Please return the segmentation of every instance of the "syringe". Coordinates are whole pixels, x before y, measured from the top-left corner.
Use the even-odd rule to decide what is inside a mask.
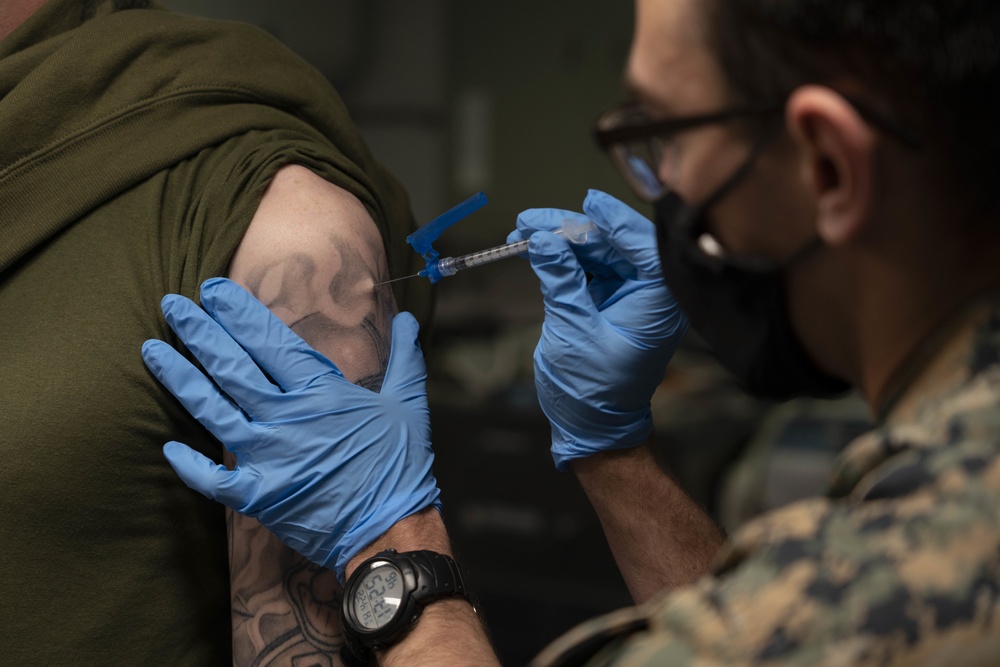
[[[523,240],[455,257],[448,257],[428,262],[427,267],[416,274],[379,283],[376,286],[414,277],[427,277],[434,283],[441,278],[453,276],[459,271],[495,262],[510,257],[523,254],[528,251],[529,239]],[[552,232],[575,244],[581,244],[587,241],[589,232],[596,228],[592,221],[578,221],[565,219],[561,228]]]

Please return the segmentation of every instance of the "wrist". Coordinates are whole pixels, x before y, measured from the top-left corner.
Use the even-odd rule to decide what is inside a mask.
[[[550,419],[552,426],[552,454],[556,469],[562,472],[574,468],[577,461],[588,460],[598,456],[640,448],[651,440],[653,428],[651,415],[648,408],[643,416],[627,426],[622,426],[612,431],[595,429],[584,437],[577,436]]]
[[[389,649],[377,651],[378,663],[384,667],[428,665],[475,665],[485,667],[499,664],[492,652],[485,628],[473,606],[465,599],[452,598],[439,600],[425,608],[419,622],[405,641]]]
[[[387,549],[393,549],[400,552],[427,550],[452,556],[451,547],[444,524],[439,511],[434,507],[428,507],[399,521],[377,539],[354,556],[347,564],[344,575],[346,580],[361,563],[378,553]]]
[[[367,665],[376,658],[379,665],[497,664],[491,654],[484,630],[470,600],[457,564],[450,558],[450,544],[439,512],[432,507],[397,522],[384,534],[349,561],[346,568],[348,579],[343,598],[342,618],[345,646],[342,652],[358,657]],[[391,618],[385,619],[386,604],[390,608]]]

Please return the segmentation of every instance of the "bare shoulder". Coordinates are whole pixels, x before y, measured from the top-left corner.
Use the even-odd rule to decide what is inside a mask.
[[[396,308],[389,288],[373,286],[387,277],[387,267],[382,238],[374,221],[357,197],[301,166],[288,164],[276,173],[263,196],[258,209],[230,264],[229,276],[247,288],[304,339],[337,363],[348,379],[367,385],[380,385],[380,370],[387,363],[389,325]]]

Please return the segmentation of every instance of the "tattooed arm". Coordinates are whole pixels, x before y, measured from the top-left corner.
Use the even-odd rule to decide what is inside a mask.
[[[388,277],[382,241],[374,222],[357,198],[303,167],[290,165],[278,171],[265,193],[258,210],[230,264],[229,277],[243,285],[313,347],[335,362],[348,380],[375,391],[380,389],[388,361],[391,319],[397,310],[389,286],[372,289],[373,284]],[[339,607],[342,592],[332,571],[317,567],[287,547],[253,519],[227,510],[230,556],[234,665],[284,666],[308,658],[308,665],[335,665],[340,644]],[[227,464],[234,463],[227,452]]]

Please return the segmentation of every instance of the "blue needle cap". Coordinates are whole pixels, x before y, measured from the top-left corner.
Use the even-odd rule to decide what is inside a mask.
[[[488,201],[486,196],[483,192],[479,192],[426,224],[406,238],[407,243],[425,260],[427,268],[419,273],[423,276],[428,277],[433,285],[442,277],[437,270],[437,261],[440,254],[431,246],[444,231],[462,219],[486,205]]]

